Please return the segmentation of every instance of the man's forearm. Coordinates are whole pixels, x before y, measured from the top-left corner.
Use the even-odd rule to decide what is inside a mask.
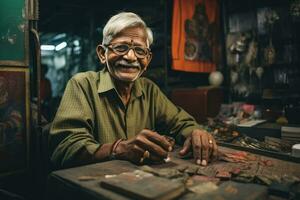
[[[81,148],[83,149],[79,151],[75,158],[72,162],[71,166],[66,166],[64,167],[69,167],[83,165],[99,162],[105,161],[109,160],[112,146],[112,144],[108,143],[100,146],[94,154],[90,154],[87,150],[86,148]]]
[[[94,154],[93,156],[93,160],[96,162],[108,160],[110,158],[112,149],[113,148],[113,144],[111,143],[105,143],[107,144],[102,144]]]

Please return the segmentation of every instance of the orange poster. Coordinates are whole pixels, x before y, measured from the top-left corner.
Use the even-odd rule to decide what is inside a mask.
[[[217,62],[219,59],[219,23],[219,7],[218,0],[174,0],[172,26],[172,68],[176,70],[192,72],[208,72],[215,71]]]

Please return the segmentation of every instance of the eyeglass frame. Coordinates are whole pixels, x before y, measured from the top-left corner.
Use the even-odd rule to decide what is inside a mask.
[[[116,54],[121,56],[125,55],[132,49],[136,57],[142,59],[146,58],[151,53],[151,49],[147,47],[145,47],[134,45],[132,42],[130,45],[125,43],[109,43],[111,44],[102,45],[105,47],[111,50]],[[112,47],[115,45],[124,45],[128,47],[128,50],[123,53],[121,53],[117,51]],[[142,57],[139,56],[141,55],[137,55],[135,48],[138,47],[146,50],[146,55]]]

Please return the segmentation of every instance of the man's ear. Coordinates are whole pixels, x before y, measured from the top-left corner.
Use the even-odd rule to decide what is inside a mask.
[[[102,64],[105,64],[106,60],[105,53],[106,49],[103,45],[99,45],[96,47],[96,51],[99,59]]]
[[[151,51],[147,57],[147,62],[145,66],[146,66],[145,69],[145,71],[148,67],[148,66],[152,59],[152,53]]]

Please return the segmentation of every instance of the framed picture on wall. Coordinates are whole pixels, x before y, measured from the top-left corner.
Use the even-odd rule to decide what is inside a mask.
[[[28,35],[29,35],[28,31],[27,8],[28,0],[13,0],[15,1],[7,0],[1,0],[0,3],[0,65],[11,66],[28,66],[29,61],[28,54],[29,42]]]
[[[0,70],[0,164],[0,177],[11,174],[27,170],[29,162],[29,126],[30,122],[29,109],[29,74],[28,69],[21,68],[17,69],[10,67],[1,67]]]

